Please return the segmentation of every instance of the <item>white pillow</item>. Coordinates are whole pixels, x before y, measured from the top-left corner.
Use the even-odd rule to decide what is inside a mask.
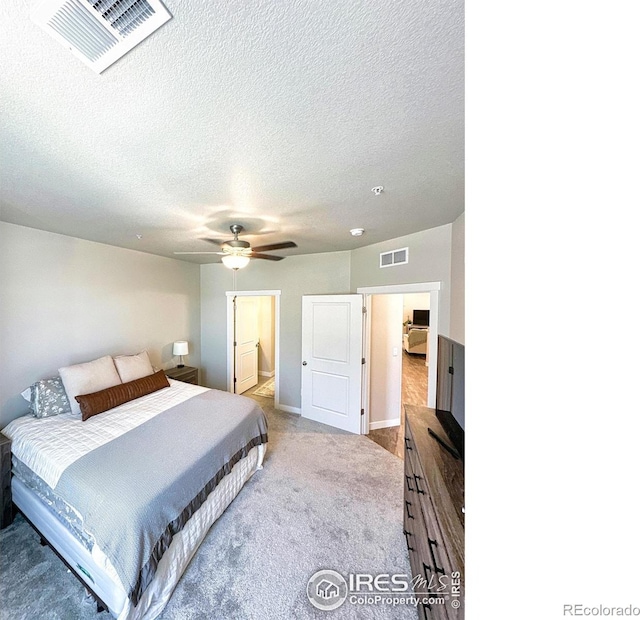
[[[155,373],[146,350],[136,355],[117,356],[113,359],[118,373],[123,384]]]
[[[79,405],[74,396],[93,393],[122,383],[111,356],[106,356],[90,362],[79,364],[58,369],[61,378],[70,403],[72,412],[79,415],[81,413]]]

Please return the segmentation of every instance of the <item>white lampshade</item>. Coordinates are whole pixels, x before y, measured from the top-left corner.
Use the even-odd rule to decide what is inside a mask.
[[[225,266],[230,269],[240,269],[246,267],[250,261],[250,258],[247,256],[233,254],[222,255],[222,261]]]
[[[178,341],[173,343],[173,355],[188,355],[188,341]]]

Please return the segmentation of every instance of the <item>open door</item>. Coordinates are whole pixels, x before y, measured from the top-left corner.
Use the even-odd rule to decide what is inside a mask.
[[[363,341],[363,296],[356,295],[334,295],[302,296],[302,416],[329,425],[357,434],[361,434]]]
[[[238,296],[235,300],[235,394],[241,394],[258,384],[259,308],[259,298]]]

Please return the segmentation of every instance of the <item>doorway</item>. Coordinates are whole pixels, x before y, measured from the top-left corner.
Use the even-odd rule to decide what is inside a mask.
[[[371,414],[371,364],[366,362],[371,358],[372,323],[371,319],[372,295],[386,295],[426,292],[430,294],[429,313],[428,348],[433,359],[437,359],[437,345],[440,281],[412,284],[357,288],[357,294],[339,295],[305,295],[302,299],[302,369],[301,373],[302,397],[302,416],[358,434],[369,434]],[[434,367],[428,375],[427,407],[435,406],[435,391],[438,367]],[[402,334],[402,303],[395,324]],[[395,357],[399,356],[402,346],[402,338],[397,341]],[[400,395],[400,379],[397,390]],[[398,422],[403,418],[399,412]]]
[[[430,293],[412,293],[410,294],[384,294],[372,295],[371,302],[370,359],[370,429],[375,429],[399,425],[401,403],[408,403],[420,406],[427,406],[429,352],[428,348]]]
[[[280,291],[266,290],[262,291],[227,291],[227,359],[228,377],[227,390],[233,393],[249,395],[257,392],[260,397],[273,398],[276,408],[279,403],[279,355]]]
[[[402,457],[404,450],[404,426],[403,405],[410,404],[425,407],[427,403],[429,360],[428,355],[428,344],[430,293],[413,293],[409,294],[387,294],[371,295],[371,353],[369,361],[370,367],[370,411],[369,438],[397,456]]]
[[[371,425],[372,417],[372,392],[383,393],[390,411],[399,411],[396,418],[391,417],[398,433],[398,425],[402,423],[402,362],[406,347],[409,353],[414,353],[422,349],[417,345],[426,346],[425,359],[437,360],[437,344],[440,282],[427,282],[413,284],[358,288],[358,293],[364,294],[366,312],[368,317],[365,329],[365,357],[373,362],[365,366],[363,389],[363,399],[364,409],[362,434],[367,434],[376,428],[384,428],[384,425]],[[372,390],[374,361],[373,356],[376,352],[376,344],[372,350],[372,342],[376,336],[374,333],[373,296],[385,302],[379,305],[384,309],[378,311],[377,316],[383,320],[382,326],[376,323],[376,328],[389,332],[386,343],[386,351],[382,354],[388,357],[386,364],[391,371],[385,373],[382,388]],[[426,334],[417,334],[411,339],[403,332],[414,327],[413,310],[428,311],[428,329]],[[432,364],[426,379],[426,407],[435,408],[437,372],[436,364]],[[405,295],[408,302],[418,301],[418,305],[426,304],[425,298],[411,296],[418,293],[425,293],[429,295],[428,308],[405,308]],[[424,312],[418,312],[416,318],[420,317],[420,322],[424,322]],[[405,375],[410,376],[411,369],[407,367]],[[412,357],[407,357],[407,362],[416,362]]]

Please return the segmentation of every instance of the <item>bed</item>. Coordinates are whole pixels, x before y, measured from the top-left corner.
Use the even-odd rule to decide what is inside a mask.
[[[180,578],[209,529],[262,464],[267,444],[266,416],[252,399],[164,378],[169,386],[119,405],[83,421],[75,412],[40,418],[28,414],[13,421],[1,431],[12,440],[12,492],[15,505],[41,536],[84,584],[99,604],[119,620],[153,620],[162,612]]]

